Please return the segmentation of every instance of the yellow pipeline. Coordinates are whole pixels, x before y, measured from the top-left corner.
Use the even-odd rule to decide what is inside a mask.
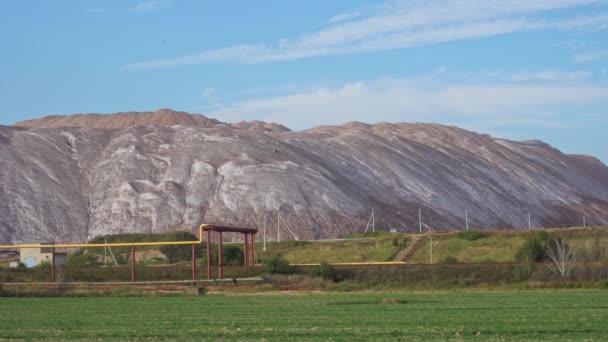
[[[393,262],[365,262],[343,263],[331,263],[331,265],[336,266],[361,266],[380,265],[378,266],[385,265],[405,265],[405,262],[399,261],[395,261]],[[290,266],[318,266],[321,264],[317,263],[312,263],[308,264],[290,264]]]
[[[127,243],[112,243],[84,244],[31,244],[9,245],[0,245],[0,249],[15,249],[38,248],[76,248],[99,247],[119,247],[142,246],[151,246],[174,245],[183,245],[202,244],[204,239],[203,229],[212,225],[206,224],[201,224],[199,228],[199,240],[187,241],[172,241],[149,242]]]

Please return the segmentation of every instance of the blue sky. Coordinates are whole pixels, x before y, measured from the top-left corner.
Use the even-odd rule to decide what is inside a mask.
[[[95,112],[140,111],[168,108],[199,113],[225,121],[260,120],[278,122],[297,130],[325,124],[339,124],[354,120],[366,122],[438,122],[514,140],[541,139],[568,153],[591,154],[608,163],[608,139],[604,138],[608,127],[608,1],[570,0],[501,1],[497,0],[441,1],[227,1],[144,0],[32,1],[3,1],[0,6],[0,124],[10,125],[18,121],[47,115]]]

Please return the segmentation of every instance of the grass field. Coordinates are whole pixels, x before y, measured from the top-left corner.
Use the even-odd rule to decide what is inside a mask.
[[[388,340],[392,341],[439,340],[594,340],[599,341],[608,339],[608,291],[579,291],[573,292],[444,293],[406,294],[321,294],[233,296],[114,298],[37,298],[1,299],[0,339],[88,339],[256,340],[284,341],[289,340],[354,341]]]

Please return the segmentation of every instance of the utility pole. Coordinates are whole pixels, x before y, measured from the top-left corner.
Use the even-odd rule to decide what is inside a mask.
[[[375,219],[374,208],[372,208],[372,230],[375,234]]]
[[[419,209],[419,232],[421,235],[422,231],[422,222],[421,213],[421,209]]]
[[[465,210],[465,214],[466,228],[467,232],[469,229],[468,213],[468,212],[469,211]]]
[[[263,251],[266,251],[266,216],[264,212],[263,221]]]
[[[583,227],[586,228],[586,218],[587,217],[583,216]]]
[[[280,242],[280,207],[277,212],[277,242]]]
[[[531,230],[531,215],[529,212],[528,217],[528,229]]]
[[[367,233],[371,223],[372,227],[372,231],[375,232],[375,217],[374,208],[372,208],[372,212],[369,219],[366,227],[364,233]]]
[[[432,232],[430,236],[430,264],[434,263],[433,262],[433,249],[432,236]]]

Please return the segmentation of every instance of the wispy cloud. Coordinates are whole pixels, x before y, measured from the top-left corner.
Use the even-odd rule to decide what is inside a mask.
[[[145,1],[141,1],[136,4],[132,9],[133,11],[138,12],[143,12],[158,11],[170,8],[173,2],[172,0],[147,0]]]
[[[349,21],[357,18],[361,16],[363,14],[359,11],[351,11],[353,12],[342,13],[334,16],[330,18],[327,22],[330,24],[335,24],[340,22]]]
[[[400,1],[392,2],[360,12],[344,13],[330,18],[330,25],[320,30],[305,34],[295,40],[283,39],[274,45],[256,44],[242,44],[179,57],[134,63],[123,67],[128,70],[134,70],[216,62],[261,63],[289,60],[320,56],[339,55],[397,49],[429,44],[486,37],[516,32],[551,29],[556,30],[564,30],[584,28],[600,28],[608,22],[608,13],[600,13],[589,16],[577,16],[563,12],[558,15],[544,16],[548,12],[593,4],[600,0],[516,0],[510,1],[488,0],[432,0],[430,1]]]
[[[578,81],[588,79],[592,77],[592,73],[588,71],[577,70],[575,71],[568,71],[549,69],[545,69],[541,70],[531,71],[522,70],[514,72],[494,71],[483,71],[483,77],[487,78],[512,82],[555,81]]]
[[[592,107],[608,97],[608,86],[550,82],[529,84],[493,81],[473,82],[457,82],[447,81],[428,75],[413,78],[384,78],[371,81],[352,82],[335,87],[320,87],[315,89],[233,103],[217,110],[212,114],[226,120],[238,121],[244,118],[281,122],[294,129],[301,129],[324,124],[340,124],[349,119],[372,123],[382,121],[396,122],[433,121],[470,127],[473,123],[478,127],[519,126],[553,128],[562,128],[577,120],[565,120],[559,116],[564,114],[564,108],[581,108]]]
[[[579,63],[591,62],[597,60],[604,59],[608,58],[608,50],[599,50],[595,51],[583,52],[575,54],[574,57],[575,61]]]

